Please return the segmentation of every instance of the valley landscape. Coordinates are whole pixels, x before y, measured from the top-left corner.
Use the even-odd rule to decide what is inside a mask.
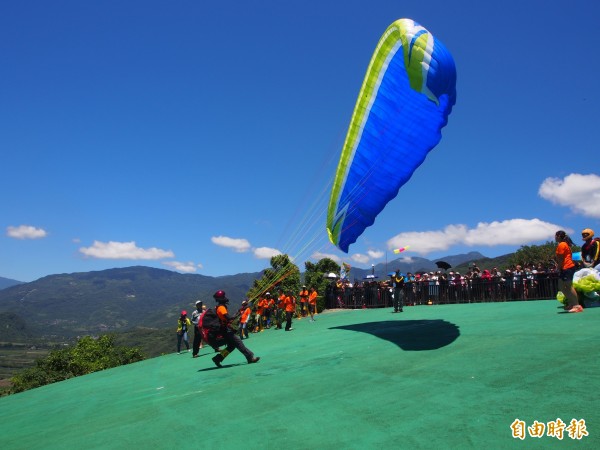
[[[262,272],[213,277],[194,274],[182,274],[167,270],[141,266],[133,266],[99,271],[50,275],[28,283],[8,280],[12,285],[0,290],[0,379],[6,385],[7,379],[20,369],[31,366],[37,358],[45,356],[50,350],[74,343],[81,336],[114,333],[118,344],[139,347],[148,358],[173,351],[174,341],[173,337],[174,325],[182,309],[192,311],[195,301],[202,300],[209,306],[213,305],[212,294],[221,288],[228,293],[233,308],[237,308],[254,282],[262,276]],[[373,273],[379,278],[385,279],[388,272],[398,269],[407,272],[438,270],[435,262],[424,258],[411,258],[410,263],[403,259],[397,259],[368,268],[352,268],[350,278],[360,280]],[[477,252],[448,256],[442,259],[458,269],[474,262],[481,266],[502,266],[508,264],[510,255],[490,259]]]

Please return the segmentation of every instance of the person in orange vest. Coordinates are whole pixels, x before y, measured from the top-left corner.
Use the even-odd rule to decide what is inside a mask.
[[[284,303],[286,318],[286,324],[285,331],[289,331],[293,330],[292,325],[292,318],[294,313],[296,309],[296,299],[293,295],[291,290],[288,290],[286,294],[284,299]]]
[[[578,296],[572,284],[573,280],[573,276],[577,269],[572,259],[571,245],[573,245],[572,241],[564,230],[558,230],[555,234],[555,240],[558,244],[555,253],[559,271],[558,289],[564,294],[567,300],[565,308],[569,313],[576,313],[583,312],[583,308],[579,303]]]
[[[311,317],[310,321],[313,322],[315,321],[314,316],[316,314],[317,306],[317,301],[318,293],[314,287],[311,287],[309,296],[308,301],[308,305],[310,316]]]
[[[276,308],[276,304],[275,300],[269,292],[266,293],[266,297],[268,304],[268,305],[265,311],[265,315],[266,327],[267,329],[271,328],[271,317],[275,314]]]
[[[299,319],[302,317],[306,317],[307,315],[307,308],[309,296],[309,292],[306,287],[307,286],[303,285],[301,291],[299,292],[300,302],[300,313],[298,317]]]
[[[240,326],[239,330],[241,339],[248,338],[248,332],[247,327],[248,323],[251,313],[251,309],[247,299],[242,302],[240,310],[241,315],[240,322]]]
[[[268,301],[265,296],[259,299],[255,316],[255,326],[254,333],[256,333],[264,331],[263,317],[265,312],[268,308]]]
[[[284,310],[285,312],[285,300],[286,296],[284,293],[283,289],[279,288],[279,294],[277,303],[277,307],[275,311],[276,317],[276,329],[282,329],[283,315]]]
[[[216,309],[216,313],[221,324],[221,329],[224,334],[224,339],[227,346],[211,359],[218,368],[222,367],[221,363],[236,348],[246,357],[248,364],[257,363],[260,359],[260,357],[256,357],[244,344],[233,327],[233,322],[236,317],[232,317],[228,313],[227,305],[229,301],[224,291],[218,290],[213,296],[218,305]]]

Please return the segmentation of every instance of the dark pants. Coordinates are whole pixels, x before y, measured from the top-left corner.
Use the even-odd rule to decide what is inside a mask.
[[[285,330],[288,331],[291,329],[292,322],[292,318],[293,312],[289,311],[286,311],[286,323]]]
[[[187,332],[182,332],[181,334],[177,333],[177,352],[179,353],[181,349],[181,345],[182,339],[185,344],[186,347],[189,351],[189,345],[188,336]]]
[[[199,351],[199,347],[201,342],[201,334],[200,330],[196,327],[194,327],[193,351],[193,356],[198,355]]]
[[[403,289],[394,289],[393,307],[395,312],[399,311],[403,311],[404,301],[404,293]]]
[[[228,330],[225,335],[225,339],[226,349],[228,353],[230,353],[237,348],[246,358],[249,362],[254,356],[254,355],[244,344],[239,336],[232,330]]]

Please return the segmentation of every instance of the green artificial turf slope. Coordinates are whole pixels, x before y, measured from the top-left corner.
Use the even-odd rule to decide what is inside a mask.
[[[590,308],[580,314],[564,314],[556,301],[535,301],[406,307],[404,313],[392,314],[390,309],[337,311],[321,314],[313,324],[306,319],[294,322],[294,331],[266,330],[243,342],[262,360],[251,366],[237,350],[225,360],[223,369],[216,369],[210,359],[213,353],[204,349],[196,360],[189,353],[173,354],[47,386],[0,399],[0,447],[5,449],[166,448],[280,449],[399,448],[600,448],[599,358],[597,348],[600,308]],[[510,425],[518,418],[530,426],[535,422],[584,420],[589,435],[579,440],[566,436],[561,440],[552,436],[513,438]]]

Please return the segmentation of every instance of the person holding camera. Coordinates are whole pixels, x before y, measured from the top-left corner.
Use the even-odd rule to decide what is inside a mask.
[[[179,320],[178,318],[177,337],[177,353],[180,354],[181,352],[181,343],[183,339],[189,353],[190,349],[188,334],[188,330],[192,325],[191,321],[187,316],[186,310],[182,311]]]

